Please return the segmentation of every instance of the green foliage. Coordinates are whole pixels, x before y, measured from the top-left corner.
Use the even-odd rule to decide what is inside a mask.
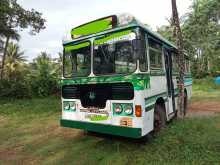
[[[14,97],[18,98],[25,97],[30,97],[28,85],[26,81],[24,81],[26,72],[27,72],[27,64],[24,63],[26,60],[24,56],[23,57],[24,52],[21,52],[19,47],[17,44],[11,43],[10,43],[7,50],[7,55],[5,61],[5,72],[4,79],[0,81],[0,97]]]
[[[220,40],[220,28],[219,24],[220,18],[220,0],[205,1],[207,0],[197,0],[193,2],[192,9],[193,12],[187,13],[187,18],[183,26],[183,30],[186,41],[188,45],[188,49],[192,51],[189,52],[193,60],[194,68],[193,72],[198,78],[200,74],[205,74],[210,73],[215,74],[215,72],[220,71],[220,65],[216,64],[216,59],[218,62],[220,58],[219,54],[220,50],[219,48]]]
[[[4,79],[0,81],[0,97],[3,98],[7,97],[16,98],[20,98],[29,97],[27,98],[31,97],[30,93],[30,89],[27,87],[29,87],[27,83],[24,81],[23,80],[21,76],[20,78],[15,81],[13,80],[6,80]]]
[[[220,85],[218,85],[214,83],[214,79],[210,77],[205,77],[207,78],[199,79],[193,79],[193,100],[220,100]]]
[[[61,64],[59,59],[57,60],[51,59],[47,53],[43,52],[30,64],[25,63],[26,59],[23,52],[21,52],[19,46],[13,43],[10,43],[7,50],[7,55],[5,61],[5,73],[3,78],[0,82],[0,97],[6,97],[19,98],[37,96],[47,96],[53,94],[59,93],[59,85],[58,87],[59,76],[61,72]]]
[[[215,79],[210,77],[206,77],[208,78],[200,79],[194,79],[193,82],[194,86],[193,84],[195,90],[211,91],[211,92],[215,90],[220,90],[220,85],[215,84]]]
[[[182,24],[182,29],[184,40],[184,48],[190,56],[192,67],[191,69],[194,77],[198,78],[202,78],[208,75],[216,76],[220,74],[220,64],[219,66],[220,58],[220,17],[220,0],[213,0],[209,1],[205,0],[194,0],[191,7],[191,11],[185,15]],[[157,31],[163,36],[171,40],[172,41],[176,41],[173,37],[173,27],[170,25],[166,26],[159,27]]]
[[[17,3],[17,0],[1,0],[0,3],[0,40],[6,38],[3,55],[2,57],[1,72],[0,79],[2,79],[4,74],[5,61],[6,57],[8,44],[10,39],[12,39],[19,40],[20,36],[18,32],[18,28],[20,30],[28,28],[30,29],[30,34],[35,34],[40,32],[40,30],[45,28],[44,23],[45,23],[45,19],[41,18],[42,14],[38,12],[33,9],[29,10],[26,10],[21,6]]]
[[[8,46],[5,62],[5,68],[4,68],[6,72],[4,76],[5,76],[6,79],[10,80],[14,79],[16,82],[16,78],[20,76],[19,74],[23,72],[25,69],[25,65],[27,64],[23,63],[26,61],[24,54],[24,52],[20,52],[20,49],[18,45],[13,43],[10,43]]]
[[[5,36],[11,36],[11,34],[17,34],[17,29],[15,28],[19,28],[24,29],[30,27],[31,29],[31,31],[30,31],[32,34],[37,33],[42,29],[44,29],[45,28],[44,23],[45,23],[45,19],[41,18],[42,14],[38,12],[33,9],[29,10],[26,10],[21,6],[17,3],[17,0],[1,0],[0,5],[0,14],[1,18],[0,25],[1,28],[0,35]]]
[[[172,26],[168,25],[164,25],[162,26],[157,28],[157,32],[162,36],[168,40],[175,44],[176,42],[176,40],[173,35],[173,30],[174,30]]]
[[[30,84],[31,84],[31,88],[34,95],[41,96],[47,96],[53,93],[57,93],[58,91],[58,83],[59,79],[58,78],[59,76],[57,71],[59,68],[59,66],[54,62],[52,60],[46,52],[42,52],[34,61],[31,65],[30,68],[31,66],[30,74],[28,75]]]

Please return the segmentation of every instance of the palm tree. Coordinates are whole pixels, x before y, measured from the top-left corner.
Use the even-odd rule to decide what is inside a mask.
[[[2,57],[1,69],[0,76],[0,81],[3,77],[5,64],[6,54],[7,56],[7,51],[10,39],[12,39],[18,41],[20,39],[20,35],[18,34],[17,30],[12,29],[8,28],[9,29],[3,28],[3,30],[1,30],[0,37],[1,37],[5,38],[5,42],[4,49]]]
[[[4,49],[2,57],[1,68],[0,77],[0,81],[3,77],[5,64],[5,60],[7,55],[7,51],[10,39],[17,40],[17,42],[20,38],[20,35],[18,34],[16,30],[10,29],[4,30],[3,28],[3,30],[0,34],[1,37],[5,37],[6,38],[5,42]]]
[[[11,42],[11,43],[8,44],[8,49],[7,47],[5,62],[5,66],[4,70],[6,71],[8,79],[11,80],[12,80],[13,76],[15,80],[16,77],[16,74],[20,72],[24,69],[24,63],[26,60],[25,56],[23,51],[20,51],[20,47],[18,45]]]

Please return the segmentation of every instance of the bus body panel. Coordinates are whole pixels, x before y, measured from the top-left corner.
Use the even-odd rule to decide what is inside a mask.
[[[121,26],[114,29],[110,29],[105,31],[74,39],[72,41],[64,43],[64,51],[70,49],[78,49],[71,44],[91,41],[91,64],[91,72],[88,76],[76,77],[67,79],[63,77],[61,81],[62,87],[72,85],[108,84],[121,83],[131,83],[134,89],[134,99],[120,100],[108,99],[105,104],[105,108],[91,107],[83,107],[80,98],[72,99],[62,97],[62,116],[60,122],[61,126],[109,134],[134,138],[139,138],[146,135],[154,129],[154,110],[157,99],[161,98],[164,100],[166,111],[166,117],[167,121],[173,118],[178,107],[178,89],[177,84],[178,78],[178,74],[172,72],[172,64],[171,51],[176,50],[176,47],[161,37],[152,32],[140,24],[131,24],[124,27]],[[94,61],[94,52],[99,50],[98,45],[110,43],[105,41],[110,37],[112,42],[117,41],[122,41],[126,35],[122,35],[123,31],[129,31],[129,35],[131,30],[133,35],[137,31],[138,41],[146,42],[142,44],[146,46],[146,55],[145,59],[148,66],[146,72],[141,72],[139,68],[140,60],[137,59],[136,64],[136,70],[132,73],[101,75],[96,75],[93,67]],[[156,42],[162,45],[162,51],[161,55],[162,67],[160,70],[152,70],[150,67],[149,49],[148,36]],[[132,115],[116,114],[113,106],[114,104],[127,105],[132,105],[133,113]],[[187,92],[187,98],[190,99],[192,95],[192,79],[190,74],[186,74],[184,81],[184,85]],[[136,105],[141,107],[141,116],[137,117],[135,114],[135,107]],[[168,87],[168,83],[172,81],[172,88]],[[117,65],[123,65],[123,62],[117,61]],[[108,36],[108,37],[97,40],[98,37],[103,37]],[[96,41],[96,51],[94,48],[94,41]],[[74,105],[74,109],[70,109],[70,105]],[[65,109],[65,105],[69,106],[68,110]],[[109,47],[111,51],[115,47]],[[97,58],[96,62],[102,59]],[[172,90],[172,94],[170,96],[170,90]],[[137,44],[139,42],[130,42]],[[138,35],[142,33],[142,37]],[[146,40],[140,40],[140,38],[144,39]],[[81,47],[85,46],[83,43]]]

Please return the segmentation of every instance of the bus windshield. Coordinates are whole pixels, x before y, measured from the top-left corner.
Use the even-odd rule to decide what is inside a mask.
[[[64,77],[73,77],[71,76],[77,77],[81,77],[88,76],[90,73],[91,67],[90,62],[91,64],[91,50],[90,43],[88,42],[84,42],[82,43],[73,45],[65,47],[64,55],[64,59],[63,63],[64,67]]]
[[[126,41],[120,41],[113,43],[98,45],[94,46],[94,68],[93,70],[95,75],[115,74],[125,74],[132,73],[135,71],[136,67],[136,60],[134,56],[134,51],[132,43],[133,42],[128,40]]]
[[[91,72],[91,65],[92,63],[93,73],[96,75],[124,74],[129,74],[135,72],[137,66],[136,65],[137,58],[135,56],[135,46],[133,42],[136,38],[136,34],[130,31],[123,31],[121,32],[115,33],[96,38],[92,44],[88,41],[80,42],[82,43],[72,44],[64,46],[64,59],[63,61],[64,77],[68,78],[73,77],[84,77],[88,76]],[[91,51],[93,48],[93,56]]]

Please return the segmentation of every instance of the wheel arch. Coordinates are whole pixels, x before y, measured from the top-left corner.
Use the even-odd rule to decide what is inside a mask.
[[[155,106],[158,105],[162,106],[164,109],[164,110],[166,114],[166,110],[165,101],[163,97],[159,97],[156,99]]]
[[[167,120],[167,115],[166,110],[165,101],[163,97],[158,97],[156,100],[154,107],[154,131],[156,131],[156,132],[160,130],[161,128],[165,127]]]

